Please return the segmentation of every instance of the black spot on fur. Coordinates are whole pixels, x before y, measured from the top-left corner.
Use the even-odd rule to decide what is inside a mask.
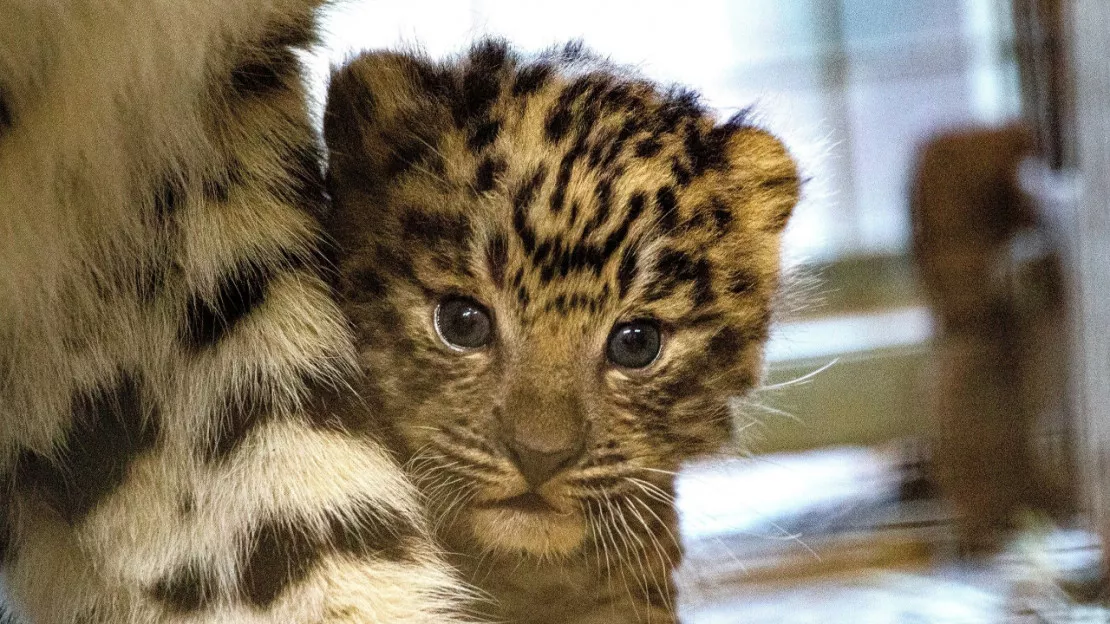
[[[708,224],[707,210],[703,207],[698,209],[693,210],[686,222],[683,225],[683,229],[689,231],[698,230],[707,228]]]
[[[491,238],[487,245],[486,250],[486,259],[487,265],[492,281],[498,289],[503,288],[504,284],[505,272],[508,262],[508,245],[505,235],[498,233]]]
[[[707,357],[714,361],[721,362],[726,364],[735,361],[744,345],[745,341],[743,335],[733,327],[724,327],[711,338],[707,347]]]
[[[696,264],[686,252],[673,249],[668,249],[659,254],[659,260],[656,262],[655,267],[659,274],[680,281],[692,281],[697,279],[697,272],[695,268]]]
[[[174,214],[183,203],[183,199],[184,191],[181,187],[180,181],[174,178],[169,178],[163,182],[161,186],[155,191],[153,204],[155,215],[159,220],[163,220]]]
[[[671,371],[655,389],[659,402],[664,405],[672,405],[690,398],[704,395],[705,388],[700,376],[705,372],[699,367],[688,366],[681,370]]]
[[[412,264],[411,255],[401,250],[382,245],[375,246],[374,265],[385,273],[395,278],[406,281],[429,293],[430,291],[417,275]]]
[[[631,227],[639,217],[643,214],[646,201],[645,196],[641,191],[633,194],[629,201],[629,207],[620,225],[607,237],[602,250],[602,256],[607,261],[617,249],[627,236]]]
[[[411,59],[411,69],[416,78],[416,84],[428,94],[442,101],[448,101],[454,96],[456,87],[453,75],[448,69],[428,62],[422,59]]]
[[[704,110],[699,101],[699,97],[696,92],[683,88],[676,88],[667,93],[664,104],[659,112],[660,123],[657,131],[663,133],[671,133],[676,132],[679,126],[684,122],[690,122],[704,115]],[[694,128],[694,123],[689,125]]]
[[[20,460],[16,478],[17,488],[30,487],[42,492],[50,503],[71,526],[78,523],[102,501],[122,484],[133,461],[156,444],[159,436],[159,415],[142,398],[141,380],[129,374],[121,374],[118,380],[86,392],[80,391],[74,394],[71,405],[71,428],[53,456],[27,454]]]
[[[695,265],[696,276],[695,280],[694,297],[694,304],[699,307],[708,305],[714,302],[716,297],[712,288],[712,266],[706,258],[700,258]]]
[[[585,149],[585,140],[581,136],[570,149],[566,152],[561,160],[554,187],[550,198],[549,205],[551,212],[558,214],[563,208],[567,188],[576,160],[581,156]]]
[[[344,289],[344,297],[356,302],[372,302],[384,297],[387,291],[386,282],[374,266],[363,265],[348,274],[348,287]]]
[[[243,442],[252,431],[274,413],[274,407],[268,397],[257,389],[231,394],[224,398],[224,407],[216,415],[214,436],[205,450],[205,460],[210,461],[221,461],[230,456]]]
[[[726,163],[726,153],[728,140],[737,129],[728,125],[716,126],[704,134],[695,124],[690,124],[687,129],[684,145],[687,158],[690,164],[692,172],[695,177],[701,175],[710,169],[721,169]]]
[[[522,308],[527,308],[529,304],[531,299],[529,291],[523,286],[518,286],[516,294],[518,302]]]
[[[727,204],[720,197],[713,197],[711,203],[713,218],[716,229],[720,233],[725,233],[729,231],[733,222],[733,215]]]
[[[326,521],[323,532],[307,522],[287,519],[265,521],[253,531],[250,552],[243,563],[239,585],[241,593],[253,606],[267,608],[290,587],[302,581],[324,557],[335,554],[358,559],[377,559],[398,562],[406,558],[408,541],[422,534],[407,518],[378,504],[362,503],[341,512],[334,509]]]
[[[514,97],[527,97],[540,90],[548,81],[552,73],[552,69],[551,65],[544,63],[537,63],[522,68],[518,73],[512,85],[511,92]]]
[[[618,290],[619,298],[622,300],[627,296],[638,274],[639,270],[638,264],[639,260],[639,253],[634,245],[629,247],[623,252],[618,268]]]
[[[536,241],[536,236],[534,231],[528,223],[528,210],[535,198],[546,174],[546,168],[541,164],[536,169],[531,177],[518,188],[513,198],[513,223],[515,231],[522,242],[525,252],[530,255],[534,252]]]
[[[475,178],[475,190],[478,192],[485,192],[493,189],[499,176],[504,172],[507,166],[506,162],[502,159],[487,155],[478,166]]]
[[[491,120],[480,125],[474,130],[467,143],[469,149],[476,152],[480,151],[494,142],[498,135],[501,125],[498,120]]]
[[[472,47],[468,55],[469,64],[463,72],[461,93],[454,103],[452,112],[456,126],[462,128],[474,121],[486,117],[500,90],[500,71],[505,64],[508,56],[508,45],[502,40],[484,40]]]
[[[588,59],[593,57],[592,53],[587,49],[583,41],[579,39],[575,39],[564,44],[557,52],[558,58],[565,63],[573,63],[579,61]]]
[[[609,177],[600,181],[595,188],[595,196],[597,201],[592,218],[584,227],[584,234],[588,235],[594,231],[602,227],[607,221],[610,215],[612,200],[612,181]]]
[[[214,345],[233,329],[235,325],[263,302],[270,277],[270,271],[250,261],[244,261],[220,277],[214,294],[211,298],[193,294],[188,301],[184,323],[181,332],[182,339],[190,348],[201,349]]]
[[[229,180],[225,177],[210,177],[203,180],[202,185],[202,192],[205,199],[211,202],[225,202],[228,200],[230,191],[229,186]]]
[[[626,120],[617,134],[611,141],[604,157],[597,163],[591,163],[591,166],[599,166],[605,170],[613,166],[628,140],[637,132],[639,131],[641,122],[639,118],[632,117]]]
[[[423,163],[435,153],[429,141],[422,137],[407,135],[403,138],[399,138],[391,144],[395,145],[385,165],[385,176],[387,180],[404,174]]]
[[[545,133],[548,140],[553,143],[558,143],[567,135],[573,123],[573,108],[577,100],[598,86],[602,78],[597,75],[587,75],[578,78],[565,87],[550,111],[545,122]],[[591,125],[589,119],[582,119],[578,121],[580,127],[588,129]],[[592,114],[596,115],[596,111]]]
[[[532,259],[534,263],[539,264],[543,263],[554,249],[554,245],[552,241],[548,240],[545,240],[537,246],[532,255]]]
[[[272,35],[267,39],[272,45],[299,48],[305,48],[318,43],[318,32],[315,21],[311,15],[297,15],[294,19],[274,26]]]
[[[333,515],[329,520],[329,545],[339,553],[361,559],[372,557],[393,561],[402,561],[408,556],[407,542],[421,536],[419,529],[399,513],[378,504],[362,503],[349,510],[345,516]]]
[[[659,223],[664,232],[672,232],[677,226],[677,203],[674,191],[671,187],[664,186],[658,189],[656,195],[656,202],[659,212]]]
[[[600,107],[605,111],[623,111],[635,106],[640,101],[633,92],[632,84],[619,82],[611,85],[609,89],[602,94],[599,100]]]
[[[13,125],[13,119],[2,90],[0,90],[0,136]]]
[[[570,272],[589,269],[596,275],[600,275],[605,263],[601,247],[581,243],[572,246],[561,259],[560,273],[565,276]]]
[[[545,130],[548,140],[553,143],[558,143],[567,133],[570,127],[572,121],[570,108],[556,106],[549,115],[545,125]]]
[[[729,276],[728,289],[731,293],[738,295],[743,295],[752,292],[758,284],[758,277],[752,272],[746,269],[741,268],[733,271]]]
[[[252,57],[244,60],[231,71],[230,86],[233,93],[245,98],[266,96],[283,88],[290,77],[294,76],[299,69],[299,63],[294,53],[280,37],[263,41]]]
[[[711,303],[714,298],[711,280],[712,276],[710,263],[704,258],[694,259],[688,254],[682,251],[673,249],[667,249],[662,252],[656,264],[656,269],[660,276],[653,285],[649,298],[658,299],[668,296],[678,287],[683,284],[692,282],[694,286],[694,303],[699,306]]]
[[[213,572],[200,563],[192,562],[179,568],[172,573],[158,580],[150,590],[152,597],[177,614],[195,613],[213,606],[218,597],[218,583]]]
[[[692,180],[692,174],[688,168],[676,157],[672,159],[672,164],[671,169],[677,185],[681,187],[688,186]]]
[[[232,69],[230,77],[230,85],[232,92],[242,97],[256,97],[269,95],[285,87],[299,72],[301,66],[292,48],[304,48],[315,42],[317,37],[314,20],[309,17],[271,26],[270,32],[258,45],[251,48],[248,56]]]
[[[651,158],[658,154],[662,148],[662,144],[658,137],[652,136],[641,140],[636,144],[635,151],[635,155],[640,158]]]
[[[464,245],[469,235],[470,229],[470,221],[462,214],[438,214],[415,208],[411,208],[404,213],[401,218],[402,235],[408,240],[416,241],[425,246],[432,248],[438,247],[440,243],[446,242],[455,247],[460,247]]]
[[[242,572],[241,589],[243,596],[251,603],[262,608],[268,607],[291,585],[303,580],[322,556],[320,540],[322,536],[316,535],[310,527],[297,524],[285,524],[273,519],[264,523],[255,530],[250,551]]]

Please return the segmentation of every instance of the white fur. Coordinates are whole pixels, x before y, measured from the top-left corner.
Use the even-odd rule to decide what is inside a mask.
[[[122,369],[138,371],[161,407],[162,444],[132,463],[126,482],[73,527],[42,502],[22,494],[7,503],[19,537],[19,552],[4,574],[16,608],[34,623],[91,622],[410,622],[415,624],[460,621],[452,612],[468,596],[429,539],[413,544],[409,563],[330,558],[266,610],[242,606],[229,597],[210,610],[178,616],[150,596],[152,585],[189,561],[204,561],[230,590],[249,529],[267,517],[321,518],[359,500],[398,510],[421,528],[425,519],[415,492],[387,453],[373,440],[315,430],[294,417],[255,429],[229,461],[214,466],[200,460],[197,448],[214,433],[225,397],[247,387],[273,397],[286,417],[304,405],[304,375],[334,380],[354,365],[349,333],[321,282],[307,272],[282,272],[269,285],[266,301],[214,349],[193,354],[176,343],[189,295],[211,296],[219,276],[243,256],[271,264],[281,250],[305,249],[316,226],[310,218],[249,184],[233,189],[227,203],[216,208],[188,193],[197,181],[180,172],[217,172],[231,154],[246,172],[282,181],[277,154],[304,129],[288,125],[282,107],[303,113],[304,91],[291,90],[290,100],[241,109],[242,118],[219,119],[230,110],[208,83],[231,69],[231,51],[257,39],[272,17],[309,11],[312,0],[189,1],[171,0],[0,0],[0,93],[15,122],[0,134],[0,477],[23,448],[48,456],[65,437],[73,391],[109,382]],[[166,178],[178,175],[189,199],[177,213],[175,238],[150,225],[152,194]],[[117,280],[170,257],[177,263],[164,291],[154,303],[137,301]],[[183,491],[195,500],[195,515],[180,513]]]

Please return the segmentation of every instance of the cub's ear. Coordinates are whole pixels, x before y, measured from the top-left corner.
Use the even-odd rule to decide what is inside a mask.
[[[376,189],[385,180],[413,164],[444,129],[443,124],[449,122],[449,110],[446,104],[452,86],[450,73],[426,59],[416,55],[387,52],[371,52],[359,56],[333,73],[328,91],[324,120],[324,135],[329,154],[329,173],[339,185],[367,190]]]
[[[801,195],[801,180],[796,162],[781,141],[767,131],[753,125],[749,122],[745,113],[739,113],[724,123],[715,127],[711,132],[723,144],[729,180],[742,204],[741,209],[759,230],[779,235],[785,227]]]

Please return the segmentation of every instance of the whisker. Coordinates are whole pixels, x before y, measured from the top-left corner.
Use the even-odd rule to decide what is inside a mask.
[[[650,527],[646,520],[640,512],[635,506],[630,504],[628,509],[645,529],[645,533],[650,540],[654,550],[660,562],[660,569],[663,579],[657,579],[654,571],[652,572],[651,580],[661,585],[666,585],[668,582],[668,576],[672,571],[672,563],[669,557],[667,557],[657,535]],[[664,593],[664,604],[667,611],[671,612],[675,611],[669,591]],[[634,503],[645,504],[637,498],[633,497],[630,500]]]
[[[644,501],[637,499],[632,499],[637,501],[643,508],[651,514],[654,518],[664,529],[667,533],[673,544],[677,546],[681,546],[681,542],[679,539],[671,529],[669,525],[665,522],[663,520],[654,509]]]
[[[794,379],[774,384],[761,386],[755,391],[759,392],[771,390],[776,390],[807,382],[811,380],[816,376],[829,369],[840,361],[838,357],[834,359],[815,370]]]
[[[648,587],[649,577],[648,567],[645,563],[641,553],[646,557],[647,551],[646,546],[629,523],[624,506],[620,505],[618,500],[617,505],[617,512],[623,531],[618,528],[618,533],[626,535],[628,539],[625,539],[626,546],[636,558],[636,562],[639,568],[639,573],[635,579],[642,589],[645,599],[650,593],[650,588]],[[637,547],[633,547],[629,540],[634,541]],[[654,581],[654,575],[651,575],[651,580]]]
[[[625,558],[619,546],[614,530],[614,523],[613,518],[609,517],[603,526],[612,544],[614,554],[617,560],[617,566],[616,571],[627,596],[631,602],[635,603],[635,598],[627,579]],[[608,498],[603,498],[610,515],[612,515],[611,507]],[[635,616],[639,619],[638,611]]]
[[[802,423],[802,419],[793,413],[752,400],[750,399],[741,399],[741,409],[749,407],[755,407],[768,413],[784,417],[794,422]]]

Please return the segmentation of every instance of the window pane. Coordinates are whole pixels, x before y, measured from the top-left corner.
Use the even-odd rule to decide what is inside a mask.
[[[363,2],[340,6],[326,22],[328,52],[315,61],[319,73],[357,49],[419,44],[435,57],[452,53],[480,34],[501,34],[523,49],[537,50],[571,38],[582,38],[590,47],[659,81],[684,83],[698,89],[722,116],[754,103],[767,127],[782,136],[812,180],[787,235],[788,255],[826,261],[845,254],[903,253],[908,242],[909,220],[905,194],[915,146],[944,128],[975,123],[995,123],[1016,117],[1018,110],[1016,72],[1009,44],[1011,33],[1006,0],[797,0],[686,0],[679,11],[671,0],[526,2],[518,0],[411,0],[405,3]]]

